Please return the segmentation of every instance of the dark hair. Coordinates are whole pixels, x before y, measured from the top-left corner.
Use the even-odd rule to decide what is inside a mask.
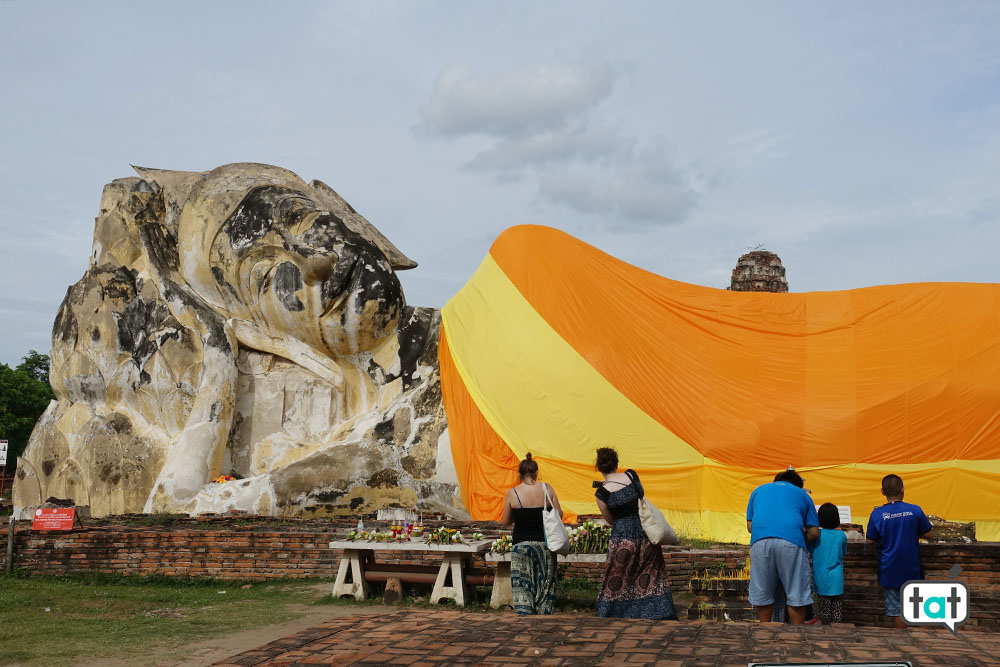
[[[820,527],[828,529],[837,529],[841,524],[839,511],[834,504],[827,502],[820,506],[818,510],[818,516]]]
[[[528,478],[537,479],[538,467],[537,462],[533,460],[530,452],[526,454],[526,458],[519,463],[518,472],[522,480],[527,477]]]
[[[613,448],[607,447],[602,447],[597,449],[596,454],[596,469],[600,472],[606,474],[615,472],[618,468],[618,457],[617,453]]]
[[[804,480],[798,473],[793,470],[786,470],[777,474],[774,479],[775,482],[781,481],[790,483],[802,489],[804,485]]]
[[[903,481],[898,475],[890,474],[883,477],[881,487],[883,495],[887,497],[897,496],[901,494],[903,490]]]

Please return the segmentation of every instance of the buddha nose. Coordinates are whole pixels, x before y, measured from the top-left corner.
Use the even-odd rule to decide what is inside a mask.
[[[327,279],[332,275],[336,258],[320,255],[316,255],[306,258],[302,258],[300,265],[303,275],[304,282],[309,285],[315,285]]]

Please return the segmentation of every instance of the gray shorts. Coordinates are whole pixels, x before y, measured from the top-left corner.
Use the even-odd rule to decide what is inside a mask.
[[[749,602],[754,606],[768,606],[775,602],[775,590],[780,581],[786,592],[788,606],[800,607],[812,604],[811,583],[811,573],[808,554],[804,548],[781,538],[762,538],[753,543],[750,552]]]

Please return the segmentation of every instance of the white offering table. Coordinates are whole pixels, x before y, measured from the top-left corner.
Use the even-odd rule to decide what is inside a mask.
[[[429,544],[422,541],[388,542],[336,540],[329,543],[330,549],[343,549],[343,556],[339,566],[337,578],[332,592],[333,596],[351,595],[360,601],[367,597],[369,590],[364,574],[366,568],[375,568],[375,551],[406,551],[439,552],[444,555],[431,594],[430,601],[433,605],[443,599],[452,599],[460,606],[464,606],[468,595],[465,579],[465,565],[470,555],[486,552],[492,541],[486,540],[455,544]],[[508,563],[508,587],[509,583],[509,567]],[[380,569],[392,567],[384,565]]]

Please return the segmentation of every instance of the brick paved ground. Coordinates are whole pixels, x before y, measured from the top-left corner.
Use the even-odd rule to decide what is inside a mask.
[[[777,624],[729,623],[707,621],[669,622],[611,620],[587,616],[519,617],[513,614],[476,614],[457,611],[412,610],[375,617],[353,616],[334,620],[217,663],[228,667],[258,665],[346,665],[399,664],[416,666],[458,664],[565,665],[603,665],[644,664],[675,667],[745,665],[749,662],[841,661],[846,662],[910,660],[914,665],[946,665],[953,667],[972,665],[1000,665],[1000,634],[959,632],[955,637],[945,630],[858,628],[851,625],[794,627]]]

